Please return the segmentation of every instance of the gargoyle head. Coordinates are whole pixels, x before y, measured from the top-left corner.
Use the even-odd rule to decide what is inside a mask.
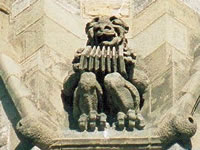
[[[88,37],[88,40],[87,45],[94,46],[118,46],[122,44],[127,43],[127,41],[125,37],[125,34],[128,32],[129,28],[122,20],[114,16],[110,17],[98,17],[94,18],[91,22],[87,23],[85,30]]]

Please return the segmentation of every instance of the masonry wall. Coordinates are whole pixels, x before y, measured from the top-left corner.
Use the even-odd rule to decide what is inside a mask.
[[[84,30],[85,24],[93,17],[99,15],[115,15],[122,18],[130,27],[130,31],[127,36],[129,41],[129,47],[133,48],[143,63],[147,74],[149,78],[149,87],[146,96],[146,100],[143,109],[143,115],[150,120],[155,120],[164,113],[179,100],[180,93],[179,92],[190,77],[190,68],[193,61],[194,54],[194,50],[200,42],[200,17],[198,13],[200,7],[200,3],[196,0],[192,1],[185,0],[117,0],[109,1],[87,0],[80,1],[78,0],[14,0],[3,0],[0,4],[0,20],[1,18],[0,52],[4,53],[12,58],[21,65],[23,72],[22,80],[31,90],[34,94],[33,101],[39,110],[44,111],[56,118],[59,116],[66,116],[56,121],[63,123],[67,115],[63,109],[61,97],[62,82],[71,69],[71,63],[75,50],[85,45],[86,37]],[[13,127],[19,118],[16,113],[10,98],[2,82],[0,83],[3,94],[0,98],[1,102],[0,109],[0,150],[7,150],[38,149],[31,145],[18,134],[17,134]],[[198,139],[200,139],[200,126],[198,130],[192,141],[194,148],[199,149]],[[195,116],[200,125],[200,105]]]

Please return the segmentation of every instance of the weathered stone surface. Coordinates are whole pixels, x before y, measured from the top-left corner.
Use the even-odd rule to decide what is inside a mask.
[[[15,76],[19,78],[20,77],[22,73],[20,68],[19,65],[16,64],[11,58],[4,54],[0,54],[0,64],[1,72],[0,70],[1,76],[2,77],[6,79],[6,80],[12,75],[17,75]],[[12,68],[13,67],[15,68]],[[4,70],[6,71],[3,71]]]
[[[166,41],[171,45],[181,52],[187,55],[191,55],[190,54],[188,50],[188,44],[189,46],[188,39],[188,31],[187,27],[176,20],[170,16],[167,15],[166,18]]]
[[[140,13],[142,11],[147,7],[152,4],[152,3],[156,1],[157,0],[133,0],[133,4],[132,2],[133,6],[133,10],[132,10],[134,15],[136,15]]]
[[[200,13],[200,7],[199,9],[200,3],[200,2],[196,0],[195,1],[181,0],[179,1],[183,2],[190,7],[199,13]]]
[[[75,50],[78,49],[78,45],[83,45],[81,40],[74,35],[57,24],[50,19],[46,18],[41,18],[36,22],[32,25],[31,25],[23,32],[18,35],[12,40],[11,40],[15,47],[16,52],[18,53],[20,57],[20,61],[22,61],[34,54],[37,51],[46,44],[46,45],[52,49],[56,50],[58,53],[62,53],[66,57],[70,59],[72,59]],[[54,39],[60,39],[59,41]],[[74,42],[69,42],[72,41]]]
[[[23,118],[18,124],[17,130],[19,130],[23,135],[34,139],[35,144],[45,149],[50,145],[52,144],[48,143],[52,141],[52,139],[50,138],[46,138],[46,134],[47,135],[54,130],[58,131],[56,130],[57,126],[56,126],[59,121],[55,122],[53,121],[52,116],[44,115],[46,116],[42,118],[42,114],[39,114],[39,112],[32,102],[31,99],[32,99],[30,90],[23,84],[18,76],[20,69],[14,71],[10,70],[9,65],[8,66],[6,62],[8,62],[8,64],[13,64],[13,67],[19,68],[17,64],[14,63],[14,61],[6,56],[2,55],[2,57],[0,57],[0,62],[3,67],[1,67],[2,71],[3,71],[8,74],[5,74],[7,75],[1,73],[1,76],[3,80],[8,91],[12,98],[12,100],[15,106],[17,110],[17,114],[21,117]],[[56,135],[54,132],[54,136],[58,137],[62,134],[58,134],[59,130]],[[16,127],[17,122],[15,121],[13,125]],[[40,134],[39,131],[44,131],[44,132]],[[15,135],[11,132],[10,136]],[[16,143],[12,142],[12,146]],[[0,85],[4,86],[4,83]],[[51,121],[49,121],[49,118],[51,118]],[[59,116],[55,116],[54,118],[58,117]],[[35,119],[34,123],[36,124],[32,124]],[[9,116],[9,113],[6,114]],[[9,120],[10,118],[12,122],[12,120],[10,117]],[[45,126],[44,124],[45,121]],[[46,128],[48,127],[49,129]]]
[[[68,31],[76,36],[81,39],[86,39],[86,37],[83,28],[84,30],[84,28],[86,21],[78,15],[74,14],[70,12],[64,8],[63,9],[63,4],[62,6],[58,3],[60,3],[60,0],[54,0],[50,1],[48,0],[44,0],[44,7],[45,15],[49,17],[55,23],[61,26],[66,30],[68,30]]]
[[[156,111],[158,115],[159,114],[164,114],[173,104],[173,90],[172,86],[173,83],[172,68],[169,68],[165,73],[156,79],[157,80],[152,81],[151,90],[151,110],[152,112]]]
[[[132,39],[130,44],[129,44],[132,48],[136,50],[137,54],[143,56],[141,57],[145,57],[152,53],[153,51],[159,47],[165,42],[166,36],[165,37],[166,29],[166,16],[160,17],[157,21],[152,24],[147,28],[140,34],[139,34]],[[137,28],[136,31],[138,31]]]
[[[67,30],[59,25],[59,24],[55,22],[51,19],[47,18],[45,18],[45,22],[44,34],[45,42],[47,46],[61,54],[67,58],[72,60],[74,54],[76,49],[80,48],[80,44],[81,46],[85,45],[83,43],[84,41],[82,40],[71,32],[72,31]],[[60,40],[55,40],[58,39]],[[59,19],[58,17],[57,19]]]
[[[69,1],[61,0],[56,0],[56,3],[63,8],[74,14],[76,14],[80,15],[80,0],[67,0]]]
[[[131,9],[131,1],[129,0],[119,0],[107,1],[89,0],[83,0],[81,4],[82,8],[82,13],[83,15],[88,17],[97,16],[109,16],[114,15],[120,17],[129,17]]]
[[[159,47],[159,48],[154,50],[151,54],[146,57],[145,58],[146,69],[148,73],[148,75],[151,81],[155,80],[156,78],[168,70],[173,64],[172,59],[173,55],[168,43],[164,43],[164,44]],[[160,65],[161,64],[163,65]]]
[[[0,53],[6,54],[7,55],[17,62],[18,62],[19,58],[14,48],[11,44],[12,43],[10,43],[6,40],[5,39],[1,39],[0,44]]]
[[[10,6],[11,2],[6,0],[3,0],[0,2],[0,6],[1,16],[3,12],[4,16],[5,14],[8,15],[11,11],[10,10]],[[3,18],[2,17],[2,19],[3,19]],[[4,19],[5,19],[5,18],[4,17]]]
[[[19,34],[11,41],[17,48],[15,48],[16,51],[20,57],[20,61],[22,61],[33,54],[35,52],[44,45],[45,40],[44,37],[44,21],[43,19],[39,19],[38,21],[26,28],[27,29],[23,32],[22,32]]]
[[[12,17],[15,17],[22,12],[27,8],[31,6],[30,5],[37,1],[38,0],[16,0],[12,5]]]
[[[0,25],[1,29],[0,27],[1,36],[0,34],[0,39],[3,40],[7,41],[8,32],[9,30],[8,25],[9,27],[8,16],[9,18],[8,14],[2,13],[0,13],[0,18],[2,23]]]
[[[107,139],[105,138],[97,138],[93,139],[89,138],[79,139],[69,139],[71,138],[65,139],[55,140],[55,144],[52,145],[52,150],[56,150],[60,148],[64,149],[62,150],[68,150],[66,149],[73,150],[75,149],[80,150],[91,150],[95,149],[99,150],[106,149],[111,149],[122,150],[120,149],[129,150],[138,150],[138,145],[140,145],[140,149],[145,149],[150,146],[151,146],[152,149],[157,150],[161,149],[161,145],[160,141],[157,136],[153,136],[148,138],[146,137],[138,137],[140,136],[134,137],[130,135],[128,136],[123,136],[123,135],[119,137],[121,138],[111,137]],[[87,147],[87,145],[90,145],[90,147]]]
[[[158,129],[156,133],[156,135],[159,135],[160,137],[161,142],[164,143],[163,149],[167,149],[172,145],[178,142],[179,144],[183,144],[183,142],[185,142],[183,147],[186,148],[191,148],[191,145],[187,143],[191,142],[189,140],[196,132],[197,128],[197,124],[193,118],[193,117],[189,115],[182,112],[182,115],[175,115],[168,113],[168,115],[162,120],[163,121],[158,123]],[[189,147],[187,146],[188,144],[189,146]]]
[[[194,136],[193,138],[192,136],[192,144],[195,149],[199,149],[200,147],[199,143],[198,142],[198,141],[200,137],[200,124],[199,126],[200,118],[200,114],[199,116],[200,112],[199,114],[195,114],[194,117],[196,119],[197,125],[197,131],[195,135]]]
[[[133,28],[135,29],[133,33],[133,36],[135,36],[142,31],[143,31],[161,17],[167,14],[173,17],[177,20],[182,23],[187,27],[194,30],[198,33],[200,32],[196,30],[194,29],[197,29],[199,25],[199,16],[191,9],[182,3],[178,0],[171,0],[165,1],[161,0],[157,0],[149,5],[149,6],[145,8],[145,11],[143,11],[139,14],[141,15],[136,15],[133,19],[134,25],[133,23]]]
[[[192,60],[186,55],[182,53],[167,43],[165,43],[151,54],[145,58],[145,62],[147,67],[147,71],[151,81],[153,82],[154,80],[163,74],[165,74],[169,68],[173,67],[171,74],[172,78],[173,85],[172,83],[171,87],[173,90],[173,98],[175,101],[178,97],[181,89],[188,79],[190,75],[190,69],[192,64]],[[180,82],[181,79],[181,84]]]
[[[3,109],[2,101],[2,97],[1,99],[0,104],[0,121],[1,119],[0,124],[0,149],[6,148],[4,149],[6,149],[8,142],[9,135],[9,131],[10,129],[9,130],[10,125],[9,127],[9,123],[8,121],[5,113]]]
[[[62,86],[58,84],[55,80],[50,77],[44,75],[41,71],[37,70],[34,71],[36,72],[29,73],[25,78],[25,82],[32,91],[33,93],[33,97],[32,99],[37,108],[44,111],[55,118],[58,118],[56,119],[58,123],[62,124],[64,119],[65,119],[64,113],[62,108],[63,108],[61,96],[61,88]]]
[[[25,145],[29,143],[27,143],[23,140],[22,139],[20,140],[21,137],[17,134],[13,128],[16,125],[20,118],[18,113],[7,90],[4,83],[3,82],[1,78],[0,83],[0,101],[1,105],[0,110],[0,130],[3,129],[3,131],[7,131],[5,134],[3,133],[5,136],[3,136],[4,140],[5,142],[6,140],[6,145],[5,145],[2,147],[0,149],[5,150],[12,150],[16,148],[17,147],[20,149],[24,150],[28,148],[29,146]]]
[[[31,7],[26,7],[28,8],[24,10],[24,11],[14,18],[12,18],[14,22],[13,21],[14,25],[14,29],[15,35],[17,35],[24,31],[26,28],[33,24],[38,20],[44,15],[43,2],[43,0],[38,0],[37,2],[32,5],[29,6]],[[24,3],[28,2],[29,4],[29,1],[23,0],[19,0],[23,3],[24,1]]]
[[[180,99],[180,100],[189,99],[193,102],[199,95],[198,86],[198,73],[190,78],[190,74],[197,72],[199,67],[198,59],[195,59],[191,72],[190,70],[194,54],[196,48],[200,42],[199,33],[199,15],[195,12],[199,11],[199,4],[198,0],[191,1],[183,0],[159,0],[109,1],[83,1],[80,6],[80,0],[17,0],[1,0],[0,5],[0,29],[1,33],[0,38],[0,53],[6,54],[21,64],[23,68],[22,78],[35,95],[35,99],[31,100],[41,111],[45,110],[56,119],[62,112],[62,106],[60,94],[61,86],[64,76],[68,74],[69,65],[76,49],[83,46],[86,38],[84,31],[84,26],[90,17],[100,14],[116,14],[124,18],[131,27],[129,38],[131,37],[129,45],[139,54],[146,58],[145,59],[150,80],[150,84],[146,98],[144,109],[146,117],[152,116],[156,119],[159,113],[163,113],[176,102],[179,102],[179,98],[189,91],[194,95]],[[21,141],[17,137],[15,132],[10,125],[10,129],[1,135],[7,135],[2,138],[2,143],[6,143],[1,149],[24,149],[17,144]],[[9,99],[2,101],[3,109],[7,112],[2,114],[4,115],[3,124],[8,122],[6,116],[10,116],[9,121],[16,117],[15,114],[9,115],[12,104],[6,105]],[[192,139],[192,144],[195,149],[199,149],[199,126],[196,134]],[[15,85],[15,90],[21,89],[21,82],[17,79],[12,77],[7,83]],[[193,107],[192,103],[185,103],[179,107],[186,110]],[[8,63],[0,67],[0,73],[5,66],[10,66],[12,73],[17,69]],[[195,118],[199,121],[200,106],[198,105]],[[188,80],[195,83],[187,83],[184,89],[182,88]],[[4,129],[5,125],[1,125],[0,132]],[[19,93],[16,95],[22,97],[24,93]],[[9,40],[13,44],[14,48],[10,45]],[[1,97],[6,98],[3,94]],[[10,5],[13,8],[9,9]],[[51,109],[56,110],[51,112]],[[28,99],[21,99],[25,101]]]
[[[85,29],[88,38],[85,49],[78,49],[72,62],[74,73],[65,79],[63,86],[63,94],[65,98],[65,102],[66,108],[69,108],[68,113],[71,108],[74,121],[70,121],[70,125],[75,122],[81,131],[90,130],[88,131],[93,131],[98,127],[100,131],[110,125],[118,130],[122,130],[126,127],[127,129],[132,130],[136,127],[138,129],[143,129],[145,125],[144,119],[140,113],[140,102],[145,91],[146,86],[143,82],[133,78],[133,71],[136,57],[132,51],[126,47],[127,41],[125,35],[129,29],[127,25],[120,19],[114,16],[109,17],[105,16],[106,17],[95,17],[91,22],[87,23]],[[98,64],[99,69],[95,69],[97,64],[97,59],[100,61]],[[98,59],[95,55],[101,53]],[[107,116],[110,118],[107,120]]]
[[[27,138],[31,140],[32,140],[32,142],[42,149],[49,149],[50,145],[52,145],[55,138],[61,138],[62,135],[59,130],[58,132],[58,127],[56,123],[51,120],[48,119],[52,117],[48,117],[40,113],[39,116],[36,114],[33,116],[24,117],[23,119],[19,121],[17,126],[17,130]]]
[[[42,73],[52,77],[58,81],[59,81],[58,84],[63,82],[64,78],[70,69],[71,68],[70,61],[73,58],[67,58],[62,54],[52,49],[46,45],[45,45],[41,47],[40,47],[37,52],[36,52],[30,57],[22,62],[21,63],[23,74],[23,79],[25,80],[29,78],[31,76],[28,74],[31,74],[38,70],[40,70]]]
[[[189,45],[188,40],[187,28],[178,22],[170,16],[166,14],[166,15],[161,16],[160,18],[151,24],[146,28],[139,34],[134,37],[130,44],[131,46],[132,47],[138,51],[136,52],[144,57],[145,57],[152,53],[155,49],[159,48],[160,46],[166,42],[167,42],[174,47],[183,53],[189,56],[191,56],[191,52],[187,49],[188,45]]]

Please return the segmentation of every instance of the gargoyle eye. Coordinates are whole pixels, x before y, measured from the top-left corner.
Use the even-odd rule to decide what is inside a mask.
[[[110,19],[110,21],[112,21],[118,18],[114,16],[111,16]]]
[[[112,23],[115,25],[122,25],[123,24],[121,20],[119,19],[115,19]]]
[[[126,33],[128,32],[129,28],[121,19],[116,19],[112,21],[112,25],[113,23],[114,25],[123,27]]]
[[[97,22],[99,21],[99,17],[97,17],[93,19],[96,23]]]
[[[94,30],[96,32],[102,29],[99,27],[95,27]]]

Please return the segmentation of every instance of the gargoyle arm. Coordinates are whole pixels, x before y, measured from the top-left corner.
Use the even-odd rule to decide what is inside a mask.
[[[65,96],[69,97],[73,97],[73,92],[74,94],[75,89],[78,85],[78,83],[80,79],[80,73],[76,72],[72,72],[74,73],[71,73],[65,78],[63,86],[63,92],[65,95]]]
[[[78,88],[76,88],[74,92],[74,96],[73,107],[73,117],[77,119],[78,119],[80,115],[79,102],[80,97],[79,93],[81,92],[77,91],[80,89]]]
[[[131,94],[134,99],[134,106],[137,113],[139,111],[140,101],[140,96],[138,91],[136,87],[131,84],[130,82],[126,81],[125,82],[125,87],[129,90]]]

